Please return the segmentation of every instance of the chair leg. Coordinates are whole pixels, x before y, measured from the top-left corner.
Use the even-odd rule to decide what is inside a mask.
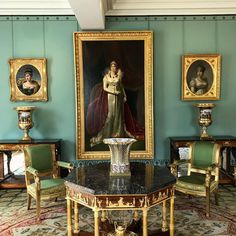
[[[29,210],[30,209],[31,201],[32,198],[30,194],[27,194],[27,210]]]
[[[208,218],[210,215],[210,193],[209,188],[206,193],[206,217]]]
[[[217,189],[214,194],[215,198],[215,203],[218,207],[219,204],[219,200],[218,197],[219,197],[218,193],[218,189]]]
[[[36,196],[36,209],[37,221],[40,221],[40,196]]]

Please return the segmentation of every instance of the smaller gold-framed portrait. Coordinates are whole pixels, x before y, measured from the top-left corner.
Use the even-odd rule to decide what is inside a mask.
[[[220,70],[221,56],[218,54],[187,54],[182,56],[182,100],[220,100]]]
[[[12,101],[48,101],[47,86],[46,60],[46,58],[17,58],[15,59],[9,59],[10,71],[10,90],[11,94],[10,99]]]

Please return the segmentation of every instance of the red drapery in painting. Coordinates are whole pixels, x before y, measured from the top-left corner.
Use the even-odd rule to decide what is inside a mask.
[[[94,136],[102,129],[106,120],[107,115],[108,111],[108,107],[107,92],[103,90],[102,86],[98,86],[94,95],[93,94],[94,99],[90,102],[87,113],[86,118],[86,128],[89,135]],[[143,127],[141,127],[133,116],[127,102],[125,102],[124,105],[124,109],[125,121],[126,129],[138,140],[144,140],[145,131]]]

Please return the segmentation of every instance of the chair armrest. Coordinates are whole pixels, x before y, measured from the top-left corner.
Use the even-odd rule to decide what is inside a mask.
[[[28,167],[27,167],[26,171],[35,176],[35,177],[38,176],[38,171],[34,168],[30,166]]]
[[[66,162],[62,161],[57,161],[58,166],[60,167],[67,168],[67,169],[72,170],[74,167],[75,166],[71,163]]]
[[[178,166],[184,164],[189,163],[189,159],[182,159],[180,160],[176,160],[171,164],[170,165],[170,166],[175,165],[173,166]]]
[[[30,166],[28,168],[27,166],[26,173],[27,176],[27,172],[33,175],[36,187],[36,189],[37,189],[39,190],[41,185],[40,182],[40,180],[37,169],[34,168]],[[26,182],[28,186],[30,184],[30,180],[27,178]]]
[[[185,160],[187,159],[183,159],[181,160],[175,160],[172,164],[168,165],[170,166],[171,173],[176,177],[178,177],[178,170],[177,172],[178,166],[179,166],[183,164],[189,163],[189,159]]]
[[[214,170],[215,168],[219,167],[219,165],[215,163],[214,163],[208,167],[207,170],[210,171]]]
[[[206,171],[205,183],[206,187],[210,187],[210,184],[212,180],[211,178],[212,174],[211,173],[215,168],[219,167],[219,164],[214,163],[208,167]]]

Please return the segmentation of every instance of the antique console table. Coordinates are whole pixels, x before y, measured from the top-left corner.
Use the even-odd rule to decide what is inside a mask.
[[[34,139],[30,141],[14,140],[0,140],[0,188],[25,188],[25,181],[24,176],[20,176],[20,175],[16,176],[11,170],[10,168],[10,164],[12,157],[12,153],[16,151],[21,151],[25,146],[41,144],[51,144],[54,149],[58,160],[60,160],[61,148],[61,140],[59,139]],[[7,174],[4,173],[4,153],[7,157]]]
[[[236,166],[231,164],[231,159],[232,155],[236,159],[235,151],[236,145],[236,137],[232,136],[214,136],[208,141],[211,141],[220,144],[222,147],[221,151],[225,150],[225,156],[221,154],[221,159],[220,180],[220,184],[236,184]],[[188,147],[192,142],[201,140],[200,139],[200,137],[196,136],[190,136],[186,137],[169,137],[170,143],[170,159],[171,163],[175,160],[179,160],[180,158],[179,152],[179,148],[184,147]]]
[[[110,165],[109,163],[103,163],[76,168],[67,176],[65,184],[67,189],[67,221],[68,236],[75,235],[93,235],[97,236],[102,235],[107,235],[107,231],[102,231],[107,227],[100,227],[105,218],[107,211],[121,211],[132,210],[136,213],[142,210],[142,220],[140,220],[143,229],[139,232],[135,232],[128,227],[127,230],[143,236],[152,235],[157,235],[153,232],[148,232],[147,222],[148,210],[155,205],[162,204],[162,231],[160,235],[174,235],[174,185],[176,181],[175,177],[170,172],[167,168],[155,166],[151,164],[137,163],[131,163],[131,176],[117,177],[109,175]],[[78,203],[93,210],[94,214],[94,233],[88,234],[79,230],[79,225]],[[166,204],[170,199],[170,213],[169,232],[168,229],[166,214]],[[72,208],[74,212],[74,221],[72,227]],[[115,230],[112,228],[111,233]]]

